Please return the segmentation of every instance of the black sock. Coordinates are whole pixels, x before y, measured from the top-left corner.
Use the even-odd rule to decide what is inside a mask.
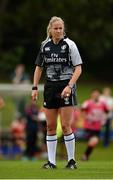
[[[88,146],[85,152],[85,154],[87,157],[88,158],[92,151],[94,147],[90,146]]]

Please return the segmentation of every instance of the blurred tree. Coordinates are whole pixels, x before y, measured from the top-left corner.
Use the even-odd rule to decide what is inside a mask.
[[[79,48],[81,54],[84,62],[84,72],[86,71],[98,77],[106,79],[110,79],[113,74],[112,68],[113,62],[112,60],[113,56],[112,50],[113,46],[112,38],[113,40],[113,0],[75,0],[40,0],[15,0],[17,1],[9,0],[0,0],[0,68],[4,70],[4,72],[8,71],[12,71],[17,63],[24,63],[26,66],[28,71],[32,74],[34,66],[34,64],[40,44],[40,42],[46,38],[46,29],[49,19],[54,15],[61,16],[65,20],[66,26],[66,32],[69,37],[74,40]],[[10,61],[10,66],[6,64]],[[16,50],[19,53],[15,53]]]
[[[12,72],[12,67],[15,67],[20,61],[21,60],[24,53],[24,49],[21,47],[15,47],[15,48],[8,50],[4,53],[2,50],[2,53],[0,55],[1,62],[0,63],[0,72],[2,76],[0,77],[4,79],[7,75],[7,73]],[[10,74],[9,75],[7,78],[11,79],[10,78]],[[5,66],[7,67],[4,67]]]

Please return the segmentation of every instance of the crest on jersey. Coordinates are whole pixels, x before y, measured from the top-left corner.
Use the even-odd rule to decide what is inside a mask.
[[[50,51],[50,47],[45,47],[45,51]]]
[[[60,49],[65,50],[66,49],[66,45],[64,45],[60,47],[62,48]]]
[[[61,52],[64,53],[65,53],[66,48],[67,46],[66,45],[62,45],[61,48]]]

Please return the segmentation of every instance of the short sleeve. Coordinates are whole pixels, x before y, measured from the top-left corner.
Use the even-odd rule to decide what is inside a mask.
[[[82,64],[82,60],[77,47],[75,43],[73,42],[72,41],[70,48],[70,53],[71,59],[73,66],[76,66]]]

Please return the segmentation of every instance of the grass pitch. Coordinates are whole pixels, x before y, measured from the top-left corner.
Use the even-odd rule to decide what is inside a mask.
[[[53,170],[49,169],[51,170],[42,169],[41,166],[43,165],[43,161],[31,162],[26,162],[14,161],[16,162],[9,161],[7,162],[5,161],[0,163],[0,178],[3,179],[5,178],[10,179],[18,179],[16,178],[23,179],[34,179],[77,179],[77,178],[84,179],[108,179],[113,178],[113,162],[107,161],[96,161],[82,162],[78,162],[78,169],[74,170],[68,170],[64,169],[65,163],[65,162],[58,161],[57,165],[58,167],[58,169]]]
[[[82,162],[79,160],[86,146],[86,143],[77,143],[76,153],[77,155],[77,160],[78,168],[75,170],[67,170],[64,168],[67,162],[64,160],[57,160],[57,166],[58,168],[54,170],[50,169],[51,170],[41,169],[42,165],[46,162],[44,160],[30,161],[10,161],[8,160],[0,161],[0,179],[113,179],[113,146],[112,142],[108,148],[103,148],[101,144],[95,149],[91,156],[90,160],[87,162]]]

